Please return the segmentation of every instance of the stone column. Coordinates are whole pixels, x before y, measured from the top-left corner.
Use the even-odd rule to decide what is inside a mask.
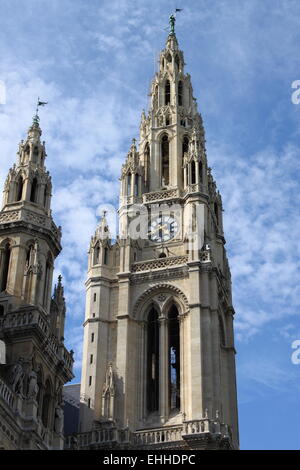
[[[159,331],[159,391],[160,415],[161,421],[163,423],[167,420],[169,407],[168,386],[169,377],[168,370],[169,363],[168,352],[168,337],[167,318],[163,317],[159,317],[159,322],[160,326]]]
[[[180,410],[184,416],[186,411],[185,408],[185,392],[184,388],[186,379],[184,371],[185,373],[184,361],[185,357],[184,346],[185,341],[184,340],[185,336],[184,331],[184,327],[185,313],[178,315],[180,340]]]
[[[197,185],[197,189],[199,189],[199,163],[198,158],[195,162],[195,167],[196,177],[196,181],[195,181]]]

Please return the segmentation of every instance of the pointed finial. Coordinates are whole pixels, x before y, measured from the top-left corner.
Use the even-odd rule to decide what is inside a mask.
[[[62,281],[62,277],[60,274],[58,277],[58,285],[61,285]]]

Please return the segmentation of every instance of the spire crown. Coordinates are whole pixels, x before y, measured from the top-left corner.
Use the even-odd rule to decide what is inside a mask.
[[[106,219],[106,211],[104,210],[98,226],[96,230],[96,237],[103,240],[105,239],[109,239],[111,238],[109,228],[108,223]]]

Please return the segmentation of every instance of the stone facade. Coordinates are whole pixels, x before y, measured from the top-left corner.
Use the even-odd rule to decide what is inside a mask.
[[[83,449],[136,448],[198,449],[239,448],[233,324],[234,310],[232,304],[230,271],[226,255],[222,219],[222,200],[207,164],[204,129],[193,93],[190,76],[184,72],[184,59],[175,35],[172,31],[160,56],[159,69],[151,85],[151,105],[148,114],[142,113],[139,146],[133,141],[122,169],[119,214],[119,237],[112,242],[105,214],[91,240],[88,261],[88,278],[86,282],[86,301],[79,434],[66,439],[66,447]],[[132,227],[142,232],[142,220],[147,220],[147,236],[132,237]]]
[[[54,261],[61,250],[61,229],[53,222],[50,209],[51,197],[51,178],[45,167],[46,149],[40,139],[41,133],[37,114],[25,140],[20,143],[17,162],[10,170],[5,183],[3,203],[0,213],[0,449],[62,449],[64,445],[63,428],[62,388],[65,383],[72,379],[73,355],[64,348],[64,327],[66,310],[62,283],[60,276],[52,297],[52,278]]]

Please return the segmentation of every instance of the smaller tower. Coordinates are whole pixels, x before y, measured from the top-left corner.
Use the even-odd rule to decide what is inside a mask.
[[[0,365],[0,441],[4,449],[62,449],[64,444],[63,431],[62,386],[72,378],[73,355],[64,347],[64,326],[66,310],[61,276],[51,299],[54,262],[61,250],[61,229],[55,225],[50,211],[51,197],[51,177],[45,166],[46,151],[44,142],[40,140],[42,132],[39,123],[39,118],[36,113],[25,141],[21,141],[17,155],[17,161],[9,171],[5,184],[3,202],[0,215],[0,347],[2,354]]]

